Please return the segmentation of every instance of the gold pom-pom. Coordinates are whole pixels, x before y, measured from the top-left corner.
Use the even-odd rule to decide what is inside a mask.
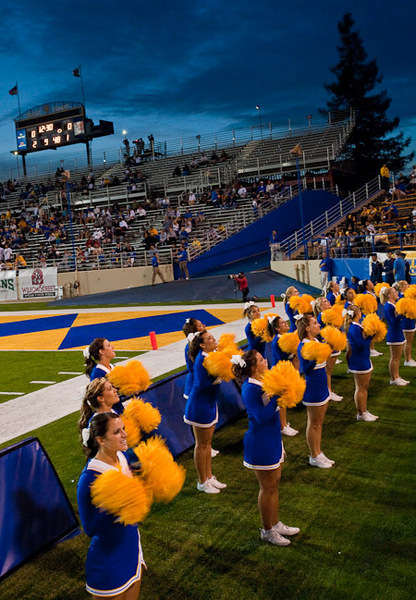
[[[307,294],[304,294],[300,296],[293,296],[289,299],[289,303],[292,310],[296,311],[300,314],[305,314],[314,312],[313,311],[311,302],[315,299],[311,295]]]
[[[185,479],[185,469],[174,461],[173,457],[162,438],[155,436],[145,442],[141,442],[134,451],[140,462],[141,466],[141,475],[152,492],[154,500],[158,502],[169,502],[179,493],[183,486]]]
[[[341,327],[343,323],[343,318],[342,313],[343,307],[339,304],[331,307],[321,312],[321,316],[322,320],[325,324],[330,325],[336,327]]]
[[[161,421],[161,416],[159,411],[157,408],[153,407],[151,403],[145,402],[141,399],[133,398],[127,405],[123,413],[123,418],[126,416],[134,420],[136,423],[144,432],[149,433],[158,427]]]
[[[378,342],[382,341],[385,337],[387,333],[387,328],[384,322],[380,319],[376,313],[371,313],[364,318],[361,324],[363,328],[364,335],[367,337],[371,337],[374,336],[374,341]]]
[[[416,300],[409,297],[405,297],[398,300],[395,306],[397,313],[406,317],[410,319],[416,319]]]
[[[127,415],[124,412],[121,416],[124,426],[127,437],[127,442],[129,449],[137,445],[141,438],[141,433],[140,428],[136,422],[132,417]]]
[[[340,351],[346,349],[347,339],[345,334],[335,327],[331,326],[327,326],[322,329],[320,333],[323,338],[331,347],[335,351]]]
[[[298,310],[298,306],[300,298],[300,296],[298,295],[294,295],[289,298],[289,304],[290,308],[294,311]]]
[[[343,305],[345,302],[345,300],[343,299],[341,294],[339,294],[336,296],[335,303],[336,305],[341,304]]]
[[[404,295],[407,299],[408,298],[416,299],[416,285],[414,284],[411,285],[410,284],[406,290],[405,289]]]
[[[270,396],[278,395],[277,401],[279,406],[292,408],[301,401],[305,392],[306,384],[305,380],[300,376],[299,372],[295,369],[290,361],[281,361],[264,373],[262,385],[264,391]]]
[[[321,343],[317,341],[311,341],[303,344],[301,351],[302,357],[306,360],[316,361],[317,364],[325,363],[332,352],[332,348],[326,343]]]
[[[373,313],[377,311],[377,301],[375,297],[371,294],[358,294],[354,300],[354,304],[359,307],[363,314],[367,315]]]
[[[288,354],[296,354],[298,346],[300,342],[299,337],[296,331],[295,332],[282,334],[278,340],[278,344],[282,351]]]
[[[225,381],[231,381],[234,377],[232,369],[231,357],[223,352],[215,351],[213,352],[209,352],[205,358],[203,363],[205,367],[209,374],[216,378],[220,378]]]
[[[374,288],[374,292],[378,298],[380,295],[381,290],[383,287],[390,288],[390,284],[386,282],[383,282],[375,284]]]
[[[140,361],[133,360],[124,365],[119,365],[113,368],[107,375],[107,377],[110,381],[119,391],[123,395],[128,396],[139,393],[146,390],[149,386],[151,382],[149,374]]]
[[[252,331],[255,336],[260,338],[266,342],[271,342],[273,338],[269,335],[268,330],[268,320],[267,316],[260,317],[262,318],[254,319],[251,323],[251,327]]]
[[[235,334],[222,334],[219,339],[218,345],[217,347],[217,351],[222,352],[230,358],[234,355],[240,354],[240,356],[243,352],[238,346],[235,341]]]
[[[138,477],[130,477],[116,470],[111,469],[97,476],[91,487],[91,495],[92,503],[99,508],[104,510],[115,516],[125,525],[132,525],[144,520],[150,510],[151,504],[151,493],[143,480]]]

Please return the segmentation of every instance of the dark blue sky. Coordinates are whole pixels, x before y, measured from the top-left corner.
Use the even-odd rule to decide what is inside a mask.
[[[105,0],[70,1],[22,0],[1,10],[0,27],[1,83],[0,126],[0,167],[16,164],[7,151],[15,147],[13,118],[17,111],[16,98],[7,94],[17,79],[23,109],[53,100],[80,100],[79,81],[72,76],[72,69],[81,63],[84,76],[88,115],[96,121],[100,118],[114,120],[116,135],[95,143],[103,148],[114,149],[119,146],[122,129],[126,129],[130,138],[147,135],[150,131],[160,140],[258,124],[254,105],[262,105],[263,119],[284,126],[290,117],[294,123],[303,123],[307,114],[317,115],[317,109],[325,104],[326,94],[322,84],[330,80],[329,67],[337,62],[337,22],[346,11],[351,11],[363,38],[370,58],[376,57],[384,80],[382,85],[393,99],[391,113],[400,117],[402,130],[416,139],[414,44],[415,4],[408,2],[366,2],[355,0],[345,3],[318,0],[313,3],[299,0],[284,3],[268,0],[230,2],[211,0],[202,3],[180,0],[170,3],[158,0],[117,2]],[[66,150],[41,153],[55,163],[69,152],[73,155],[79,148],[74,146]]]

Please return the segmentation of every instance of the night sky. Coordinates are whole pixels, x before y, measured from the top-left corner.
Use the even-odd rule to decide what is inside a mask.
[[[322,85],[332,79],[328,69],[338,61],[336,46],[338,42],[337,22],[346,11],[351,11],[370,58],[376,58],[384,80],[382,84],[393,100],[390,114],[400,116],[402,131],[414,138],[411,148],[416,148],[416,134],[414,45],[415,3],[378,1],[372,3],[354,0],[347,3],[293,0],[287,3],[266,0],[229,2],[214,0],[202,2],[179,0],[173,2],[149,1],[37,1],[22,0],[1,9],[0,28],[1,71],[0,76],[0,171],[2,178],[16,161],[8,152],[15,147],[13,119],[17,112],[17,99],[7,93],[18,81],[22,109],[57,100],[81,101],[79,79],[72,77],[72,69],[81,64],[85,83],[87,114],[97,123],[99,118],[114,121],[116,135],[94,142],[95,146],[107,150],[119,148],[122,130],[126,129],[130,139],[152,133],[159,140],[257,125],[256,103],[261,106],[263,121],[285,126],[289,117],[294,125],[304,124],[307,113],[318,117],[318,108],[325,106],[326,93]],[[35,156],[55,163],[70,153],[84,152],[81,147],[73,146],[67,149],[40,153]]]

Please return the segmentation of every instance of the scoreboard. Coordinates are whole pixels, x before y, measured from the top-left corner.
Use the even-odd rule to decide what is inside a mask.
[[[37,111],[31,111],[15,121],[16,125],[16,134],[17,148],[18,152],[30,153],[48,149],[56,149],[60,147],[78,143],[86,141],[87,131],[89,124],[85,116],[83,105],[74,106],[60,105],[61,110],[56,110],[55,106],[45,105],[42,108],[43,115]],[[47,110],[46,106],[55,110]]]

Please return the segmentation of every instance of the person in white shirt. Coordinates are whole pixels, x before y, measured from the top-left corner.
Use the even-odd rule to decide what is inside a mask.
[[[245,198],[247,194],[247,189],[243,186],[241,186],[238,191],[238,195],[242,198]]]

